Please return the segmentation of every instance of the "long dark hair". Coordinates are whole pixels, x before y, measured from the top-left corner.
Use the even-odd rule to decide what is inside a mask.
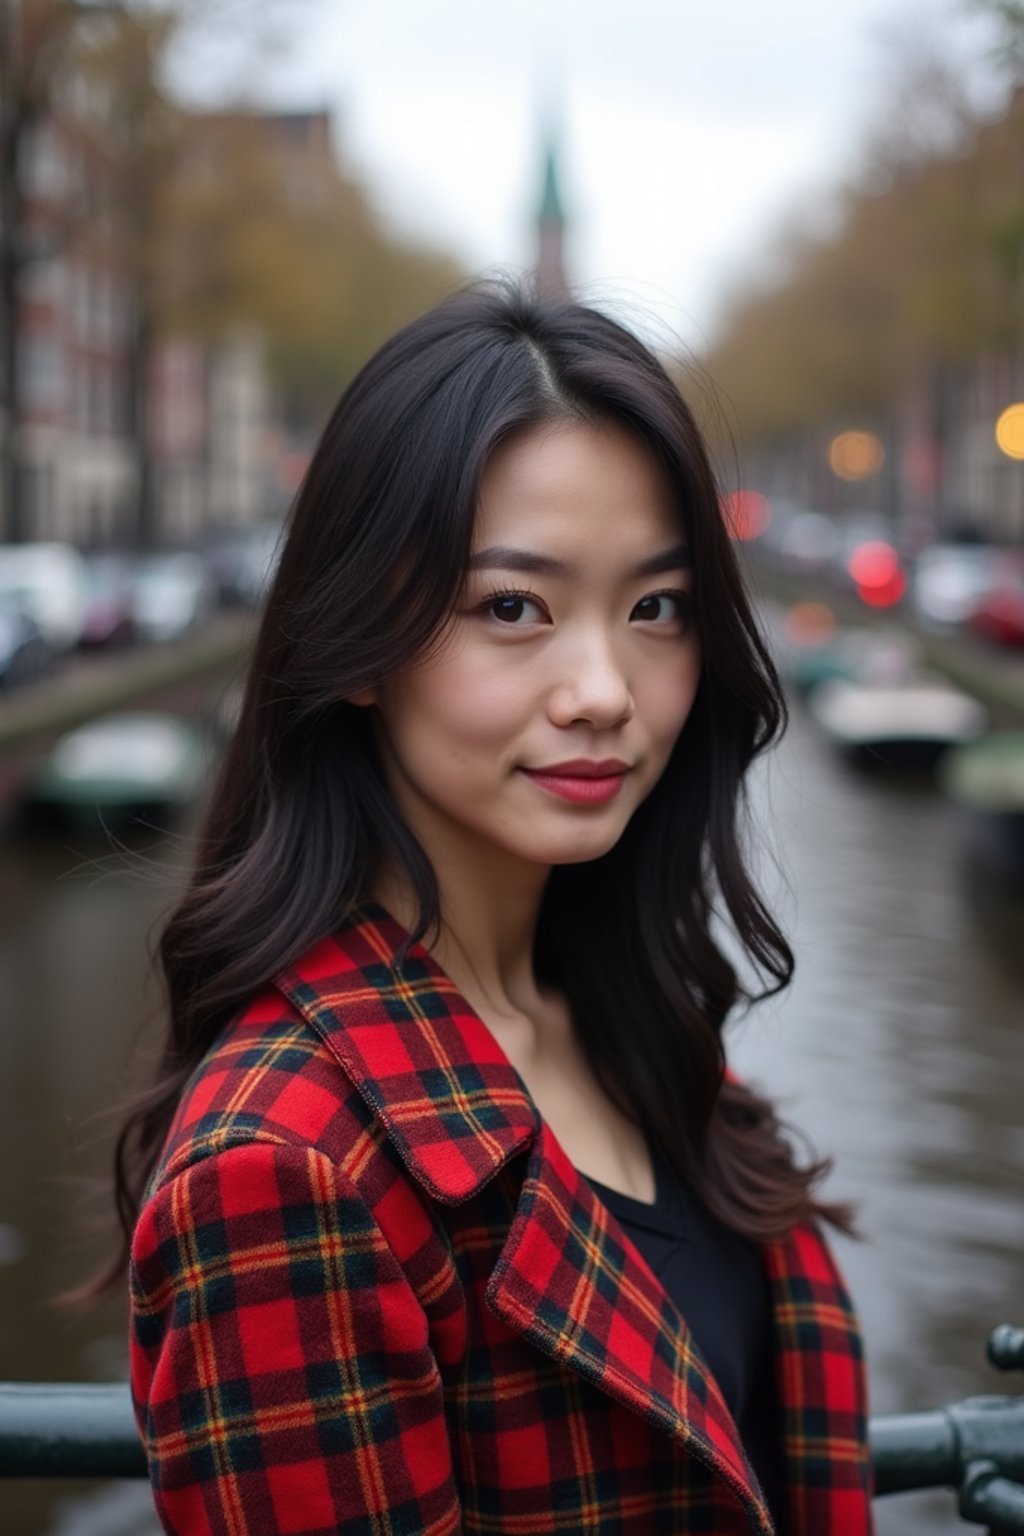
[[[793,955],[745,871],[737,830],[745,771],[785,724],[782,694],[745,595],[702,438],[687,405],[652,352],[614,320],[572,301],[541,302],[510,284],[466,289],[409,325],[381,348],[345,391],[324,431],[292,510],[285,546],[252,657],[239,721],[206,811],[190,885],[163,931],[159,949],[171,1017],[158,1078],[121,1130],[116,1153],[116,1201],[126,1240],[184,1084],[223,1027],[257,989],[342,921],[364,894],[378,858],[403,871],[420,904],[416,939],[435,933],[442,916],[434,871],[396,809],[381,773],[367,711],[344,700],[407,666],[442,635],[464,579],[481,475],[494,448],[512,434],[555,418],[616,423],[637,435],[668,474],[693,555],[695,614],[704,659],[696,700],[664,775],[612,851],[587,865],[554,868],[541,906],[536,943],[537,971],[565,994],[592,1067],[612,1100],[653,1135],[665,1156],[725,1222],[750,1237],[771,1239],[812,1215],[843,1222],[844,1211],[815,1201],[811,1190],[826,1164],[799,1165],[767,1102],[724,1078],[722,1023],[746,991],[713,932],[714,911],[729,920],[766,993],[788,984]]]

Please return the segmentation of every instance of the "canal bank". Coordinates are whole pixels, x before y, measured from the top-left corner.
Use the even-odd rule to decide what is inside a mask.
[[[0,699],[0,822],[4,821],[15,806],[23,780],[61,734],[96,716],[133,707],[159,709],[197,719],[215,720],[218,703],[234,681],[239,679],[255,633],[256,618],[251,612],[222,614],[202,630],[179,641],[158,646],[69,658],[60,672]]]
[[[995,727],[1016,728],[1024,727],[1024,652],[996,649],[959,632],[941,633],[926,630],[904,609],[870,609],[854,593],[811,581],[807,578],[770,568],[751,558],[745,565],[751,588],[759,601],[786,607],[809,599],[828,605],[839,625],[854,628],[874,628],[903,634],[915,642],[924,665],[943,675],[983,704],[990,712]]]
[[[181,684],[232,670],[243,660],[256,630],[254,616],[248,613],[222,615],[203,629],[176,642],[150,647],[71,658],[63,670],[0,700],[0,753],[21,746],[26,740],[66,730],[100,713],[144,700],[153,702]]]

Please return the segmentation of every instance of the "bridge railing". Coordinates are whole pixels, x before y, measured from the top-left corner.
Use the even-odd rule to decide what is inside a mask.
[[[869,1428],[877,1496],[944,1486],[956,1492],[961,1518],[967,1523],[986,1526],[996,1536],[1024,1533],[1024,1396],[987,1395],[969,1398],[931,1412],[874,1417]],[[0,1383],[0,1477],[45,1478],[143,1478],[147,1471],[126,1385]],[[988,1340],[988,1358],[1000,1370],[1024,1369],[1024,1330],[1002,1326]]]

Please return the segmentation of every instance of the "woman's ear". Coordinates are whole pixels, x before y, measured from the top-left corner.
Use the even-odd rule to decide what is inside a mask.
[[[363,708],[378,704],[378,690],[376,686],[370,686],[345,696],[344,702]]]

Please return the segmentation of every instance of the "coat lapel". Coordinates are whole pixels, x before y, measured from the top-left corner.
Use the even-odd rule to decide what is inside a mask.
[[[274,981],[317,1031],[385,1129],[407,1168],[435,1200],[456,1205],[479,1191],[511,1157],[533,1141],[541,1120],[519,1077],[488,1030],[426,950],[413,945],[400,969],[395,956],[409,936],[382,908],[366,904],[353,915],[350,926],[322,942]]]
[[[611,1215],[565,1154],[497,1042],[426,950],[414,944],[399,969],[395,957],[408,935],[382,908],[366,905],[339,931],[275,981],[316,1030],[386,1130],[406,1166],[434,1199],[451,1206],[473,1197],[516,1153],[529,1152],[517,1210],[486,1291],[488,1304],[501,1321],[547,1355],[564,1363],[619,1402],[658,1426],[719,1475],[746,1509],[755,1530],[771,1533],[771,1519],[752,1477],[726,1405],[684,1320]]]
[[[747,1511],[756,1530],[771,1532],[771,1521],[743,1453],[732,1418],[683,1318],[612,1216],[567,1157],[548,1126],[542,1125],[531,1149],[517,1212],[486,1293],[489,1305],[500,1318],[545,1353],[568,1364],[623,1405],[655,1424],[721,1477]]]

